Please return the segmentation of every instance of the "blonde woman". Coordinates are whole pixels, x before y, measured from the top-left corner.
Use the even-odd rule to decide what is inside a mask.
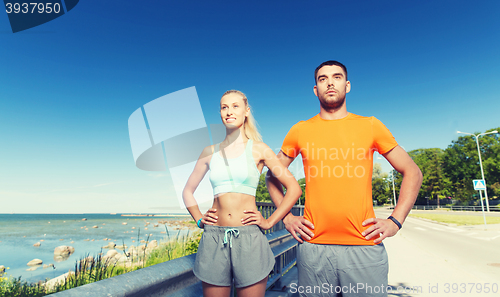
[[[187,183],[183,192],[183,198],[188,210],[200,228],[205,228],[195,261],[194,274],[203,282],[203,293],[205,297],[221,297],[230,295],[230,286],[233,279],[238,297],[253,297],[264,296],[268,276],[274,265],[274,257],[267,240],[261,229],[268,230],[285,216],[290,210],[302,193],[299,185],[288,169],[284,167],[270,148],[262,142],[245,95],[241,91],[232,90],[225,92],[220,101],[220,113],[221,119],[226,128],[226,137],[221,143],[207,147],[203,150]],[[257,209],[255,195],[260,175],[265,165],[287,189],[284,200],[269,218],[265,219]],[[209,177],[214,191],[214,200],[212,208],[202,215],[193,195],[200,182],[210,169]]]

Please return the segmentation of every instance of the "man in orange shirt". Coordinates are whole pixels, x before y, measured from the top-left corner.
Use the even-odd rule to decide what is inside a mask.
[[[379,120],[373,117],[363,117],[347,112],[345,98],[351,87],[347,77],[346,67],[338,61],[327,61],[316,67],[314,92],[320,103],[320,113],[307,121],[301,121],[292,127],[285,138],[278,157],[285,166],[289,166],[298,154],[302,155],[306,180],[306,189],[305,212],[303,217],[293,216],[290,212],[283,220],[287,229],[299,243],[297,261],[299,284],[293,288],[303,296],[387,296],[387,282],[388,267],[387,256],[382,240],[395,235],[402,225],[414,203],[422,180],[422,175],[418,167],[403,149],[399,146],[390,132]],[[372,192],[371,183],[374,151],[382,154],[403,177],[398,203],[391,216],[386,219],[375,218],[372,202]],[[281,186],[275,177],[268,173],[267,179],[268,189],[274,203],[279,206],[283,196]]]

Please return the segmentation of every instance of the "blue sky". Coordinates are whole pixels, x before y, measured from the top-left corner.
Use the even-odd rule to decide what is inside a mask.
[[[347,97],[347,111],[366,116],[376,116],[387,126],[406,150],[435,147],[445,148],[458,137],[455,131],[480,132],[499,126],[500,94],[498,87],[500,80],[500,1],[394,1],[192,1],[82,1],[67,14],[43,25],[13,35],[6,13],[0,13],[0,100],[2,108],[0,120],[0,213],[157,212],[173,212],[176,208],[172,195],[173,187],[167,172],[147,172],[135,167],[128,134],[127,119],[136,109],[156,98],[192,86],[196,87],[207,124],[219,123],[218,104],[221,95],[228,89],[239,89],[247,94],[265,141],[271,148],[278,149],[289,128],[298,121],[308,119],[319,112],[319,104],[313,93],[313,71],[323,60],[339,60],[347,66],[352,87]],[[189,121],[190,105],[178,110]]]

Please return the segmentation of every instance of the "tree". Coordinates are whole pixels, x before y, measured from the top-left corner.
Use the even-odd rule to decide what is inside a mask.
[[[259,181],[256,192],[256,202],[271,202],[272,204],[272,201],[266,186],[265,177],[267,173],[267,171],[263,172],[259,177]],[[302,190],[302,194],[297,203],[298,204],[304,205],[305,201],[305,178],[303,178],[298,180],[298,182]],[[286,189],[283,190],[286,191]]]
[[[451,182],[445,174],[443,167],[444,163],[443,159],[444,155],[444,150],[437,148],[428,148],[424,149],[419,149],[408,152],[409,154],[420,169],[423,175],[422,185],[419,191],[418,197],[421,199],[429,196],[430,200],[436,199],[438,206],[439,204],[439,199],[450,196],[450,190]]]
[[[473,195],[477,193],[473,188],[472,180],[477,179],[482,179],[476,142],[474,136],[460,136],[457,140],[452,142],[445,151],[444,158],[444,169],[446,176],[448,176],[452,184],[451,189],[457,199],[462,201],[473,200]],[[499,194],[496,183],[500,181],[500,138],[498,134],[491,134],[479,137],[479,146],[481,154],[485,177],[487,184],[488,195],[493,197]],[[489,132],[500,128],[487,130]]]
[[[499,133],[482,136],[479,139],[485,177],[487,184],[488,193],[489,197],[500,196],[500,135]],[[487,130],[485,133],[493,131],[493,130],[500,131],[500,127],[496,128]]]
[[[298,182],[302,190],[302,194],[298,200],[296,204],[304,205],[305,203],[306,184],[305,178],[302,178],[298,180]]]
[[[388,178],[388,174],[382,171],[381,165],[378,163],[374,163],[373,167],[372,180],[372,199],[376,200],[378,204],[384,204],[391,200],[391,192],[390,183]]]
[[[267,171],[263,171],[259,178],[259,181],[256,192],[256,202],[272,202],[268,191],[266,185],[265,181],[265,177],[267,173]]]

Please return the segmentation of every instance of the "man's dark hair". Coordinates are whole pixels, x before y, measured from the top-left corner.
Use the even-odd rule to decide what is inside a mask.
[[[345,66],[341,63],[337,61],[331,60],[321,63],[317,68],[316,67],[314,74],[315,84],[317,83],[317,79],[316,81],[318,71],[324,66],[338,66],[342,68],[345,74],[347,81],[347,70]]]

